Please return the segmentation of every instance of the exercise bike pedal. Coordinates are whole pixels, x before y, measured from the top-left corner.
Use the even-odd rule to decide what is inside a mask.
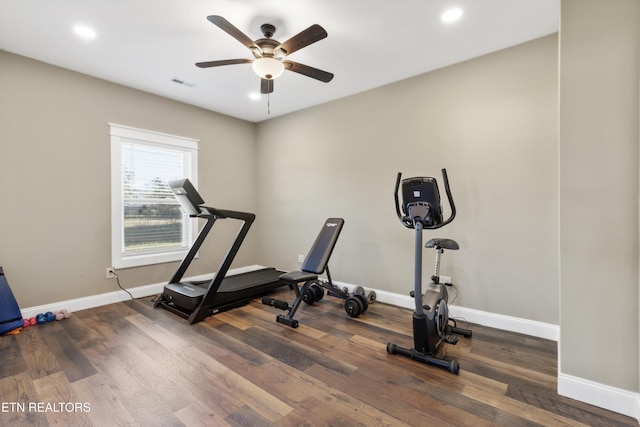
[[[447,343],[452,345],[456,345],[458,342],[458,337],[457,337],[453,335],[448,335],[443,338],[443,340]]]

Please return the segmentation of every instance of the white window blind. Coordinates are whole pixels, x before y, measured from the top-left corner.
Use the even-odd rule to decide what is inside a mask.
[[[169,261],[180,260],[188,250],[196,235],[197,222],[184,214],[168,185],[169,180],[188,178],[197,186],[197,141],[175,136],[114,125],[110,125],[112,142],[112,262],[116,268],[129,267]]]

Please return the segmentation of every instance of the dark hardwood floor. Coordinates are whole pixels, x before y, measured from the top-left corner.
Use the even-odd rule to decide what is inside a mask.
[[[301,326],[295,330],[274,322],[279,311],[255,301],[246,306],[215,315],[194,326],[166,310],[152,308],[151,297],[73,313],[71,318],[25,329],[20,334],[0,337],[0,426],[218,426],[374,426],[378,425],[401,426],[638,426],[634,419],[556,395],[557,343],[474,325],[472,339],[461,338],[457,346],[445,345],[446,356],[458,358],[461,368],[459,376],[385,351],[387,342],[412,347],[411,311],[377,303],[358,319],[348,318],[340,300],[328,296],[314,306],[303,306],[296,314]],[[284,299],[293,300],[292,293],[283,288]]]

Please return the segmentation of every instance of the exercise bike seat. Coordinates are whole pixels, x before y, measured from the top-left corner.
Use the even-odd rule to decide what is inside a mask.
[[[459,246],[457,242],[451,239],[435,238],[429,240],[425,245],[426,248],[444,249],[451,250],[458,250]]]

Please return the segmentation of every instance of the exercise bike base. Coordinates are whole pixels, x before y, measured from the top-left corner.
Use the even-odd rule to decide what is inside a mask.
[[[453,333],[464,336],[466,338],[471,338],[472,336],[472,332],[470,329],[466,329],[450,326],[449,326],[447,331],[451,333]]]
[[[459,372],[459,363],[455,360],[448,361],[434,357],[418,351],[414,348],[410,349],[400,347],[392,343],[387,343],[387,352],[390,354],[397,354],[402,355],[429,365],[440,367],[448,370],[448,371],[457,375]]]

